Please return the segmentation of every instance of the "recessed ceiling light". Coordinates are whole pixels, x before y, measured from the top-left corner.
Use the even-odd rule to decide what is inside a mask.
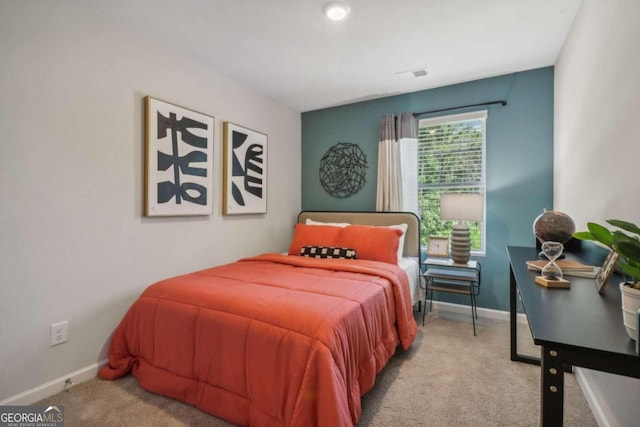
[[[324,14],[331,20],[341,20],[345,18],[350,12],[351,8],[347,5],[343,3],[336,2],[332,2],[325,5],[323,9]]]

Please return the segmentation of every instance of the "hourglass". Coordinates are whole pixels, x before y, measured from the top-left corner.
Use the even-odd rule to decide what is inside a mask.
[[[548,280],[553,280],[562,279],[563,275],[562,271],[556,263],[557,258],[562,254],[564,248],[562,244],[558,242],[551,241],[547,241],[542,244],[542,251],[549,261],[542,269],[541,275]]]
[[[540,284],[547,287],[569,287],[569,281],[563,279],[563,274],[561,269],[555,262],[562,253],[564,248],[561,243],[553,241],[545,241],[541,246],[542,251],[549,261],[543,268],[541,272],[541,276],[536,277],[536,283]]]

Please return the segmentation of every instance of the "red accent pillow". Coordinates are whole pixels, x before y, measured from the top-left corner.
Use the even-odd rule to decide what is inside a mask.
[[[358,259],[365,260],[381,261],[394,264],[398,264],[398,250],[400,241],[403,231],[397,228],[377,226],[351,225],[343,229],[339,242],[336,246],[352,248],[357,252]]]
[[[334,226],[310,225],[298,223],[295,227],[294,235],[291,242],[288,253],[290,255],[299,255],[302,247],[307,246],[315,246],[336,247],[343,228]]]

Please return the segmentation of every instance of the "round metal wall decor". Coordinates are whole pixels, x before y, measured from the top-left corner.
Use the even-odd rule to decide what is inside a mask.
[[[335,197],[344,198],[348,197],[356,193],[363,188],[366,182],[365,178],[367,166],[366,156],[358,145],[350,143],[339,143],[329,148],[321,160],[320,165],[320,181],[322,186],[326,192]]]

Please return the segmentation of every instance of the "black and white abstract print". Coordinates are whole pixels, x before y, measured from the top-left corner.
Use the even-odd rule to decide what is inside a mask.
[[[187,215],[208,215],[212,213],[212,164],[214,118],[154,98],[146,97],[146,181],[145,216]]]
[[[267,161],[267,136],[263,134],[228,122],[224,122],[225,164],[225,179],[224,214],[267,213],[266,195],[267,175],[266,171]]]

